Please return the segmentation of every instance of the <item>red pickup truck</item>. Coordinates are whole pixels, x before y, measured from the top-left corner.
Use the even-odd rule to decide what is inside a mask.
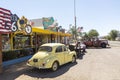
[[[88,39],[83,41],[87,48],[88,47],[98,47],[107,48],[105,47],[109,46],[108,41],[109,40],[101,39],[96,38],[98,39],[93,38],[92,39]]]

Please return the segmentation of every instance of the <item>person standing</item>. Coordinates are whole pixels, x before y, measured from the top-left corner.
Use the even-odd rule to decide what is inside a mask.
[[[77,42],[75,48],[75,50],[78,58],[80,56],[81,52],[80,42]]]

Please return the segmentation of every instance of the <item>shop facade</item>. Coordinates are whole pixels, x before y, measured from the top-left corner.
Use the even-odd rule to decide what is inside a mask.
[[[3,19],[3,22],[1,19],[1,15],[0,18],[1,22],[0,23],[0,72],[2,72],[2,68],[4,64],[3,63],[10,60],[15,59],[21,58],[27,56],[34,54],[38,50],[39,46],[45,43],[65,43],[65,45],[67,40],[65,40],[66,38],[70,39],[68,38],[72,35],[69,34],[58,31],[58,29],[56,32],[56,25],[57,27],[56,23],[55,23],[53,18],[50,18],[50,22],[45,22],[48,20],[45,18],[43,18],[42,25],[43,25],[43,29],[42,30],[39,26],[35,26],[29,23],[29,22],[23,15],[20,19],[18,16],[14,15],[11,15],[11,14],[10,10],[8,10],[4,9],[8,12],[7,13],[9,12],[10,13],[5,15],[9,15],[10,22],[9,24],[7,20],[5,23]],[[3,10],[1,7],[0,10],[2,10],[3,12]],[[4,16],[5,18],[7,17],[5,16]],[[5,14],[4,11],[3,13]],[[12,16],[12,18],[10,17]]]
[[[32,27],[31,25],[31,31],[32,29],[31,33],[27,33],[21,30],[17,30],[14,32],[3,34],[1,34],[2,38],[2,52],[4,53],[3,56],[3,61],[6,61],[10,59],[7,58],[6,60],[6,55],[8,55],[7,57],[9,56],[10,57],[7,52],[10,52],[10,54],[17,55],[16,59],[17,58],[20,58],[21,57],[30,55],[35,53],[35,51],[36,53],[39,47],[40,46],[45,43],[64,43],[65,45],[65,39],[66,37],[70,37],[72,35],[60,32],[56,32],[48,30],[41,29],[37,27]],[[21,20],[23,19],[22,17]]]
[[[27,56],[33,55],[36,51],[37,53],[37,51],[39,47],[40,46],[45,43],[65,43],[65,39],[66,37],[70,37],[72,35],[60,32],[53,32],[55,31],[41,29],[37,27],[31,26],[31,31],[32,29],[31,33],[26,33],[25,31],[21,30],[17,30],[14,32],[7,33],[5,34],[1,34],[2,38],[2,57],[1,55],[2,59],[1,64],[7,61],[20,58]],[[21,20],[23,19],[22,17]]]

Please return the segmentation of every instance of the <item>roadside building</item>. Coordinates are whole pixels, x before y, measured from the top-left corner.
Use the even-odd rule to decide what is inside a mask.
[[[33,29],[33,33],[35,33],[40,36],[39,37],[43,36],[42,37],[42,41],[41,39],[42,43],[54,42],[63,43],[67,43],[65,39],[67,38],[65,37],[70,37],[70,34],[65,33],[65,29],[63,29],[60,25],[59,27],[57,21],[55,21],[53,17],[42,17],[44,18],[37,19],[33,19],[29,20],[29,23],[32,25]],[[39,32],[43,30],[44,30],[44,32]]]
[[[12,61],[12,62],[8,64],[7,61],[14,59],[16,59],[27,56],[34,54],[34,52],[36,52],[41,44],[54,42],[65,43],[66,39],[70,39],[68,38],[72,35],[64,32],[64,28],[63,30],[60,25],[58,28],[58,23],[55,21],[54,21],[53,17],[44,18],[44,17],[41,19],[35,19],[29,20],[23,16],[20,19],[16,14],[12,14],[11,11],[3,8],[0,8],[0,72],[2,68],[2,67],[6,66],[10,64],[14,64],[15,62],[19,62],[27,59],[30,57],[25,58],[21,60],[16,61]]]

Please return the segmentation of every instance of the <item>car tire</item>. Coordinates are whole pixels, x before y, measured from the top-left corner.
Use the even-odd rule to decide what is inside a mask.
[[[104,43],[102,43],[101,46],[102,48],[106,48],[106,44]]]
[[[56,60],[53,64],[51,69],[53,70],[51,71],[56,71],[58,69],[59,65],[57,61]]]
[[[70,62],[75,63],[76,61],[76,57],[74,55],[72,58],[72,61]]]

